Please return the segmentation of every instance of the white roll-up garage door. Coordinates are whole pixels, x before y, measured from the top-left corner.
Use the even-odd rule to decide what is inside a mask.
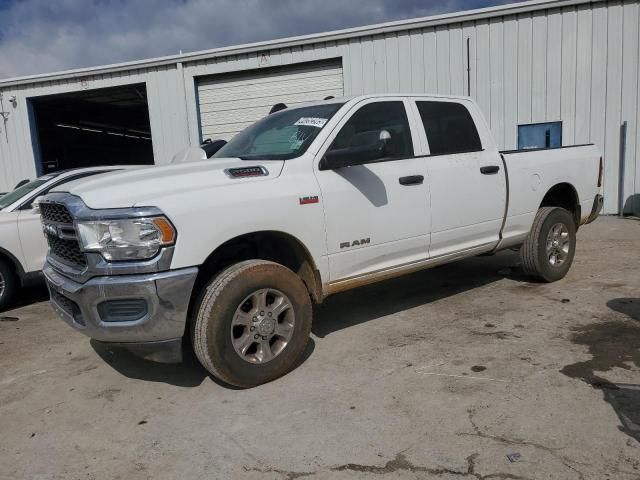
[[[343,74],[341,64],[306,64],[301,66],[287,67],[202,78],[198,82],[198,94],[201,132],[203,139],[229,139],[235,134],[254,122],[267,115],[274,104],[281,103],[291,106],[307,102],[320,100],[331,95],[337,97],[343,96]]]

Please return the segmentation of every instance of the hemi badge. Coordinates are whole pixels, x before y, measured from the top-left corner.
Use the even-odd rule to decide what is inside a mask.
[[[319,197],[317,196],[308,196],[306,197],[300,197],[299,200],[300,205],[304,205],[311,204],[319,203]]]
[[[261,166],[252,166],[250,167],[246,167],[234,168],[226,169],[225,172],[229,177],[234,178],[243,178],[254,177],[267,176],[269,173],[265,167]]]

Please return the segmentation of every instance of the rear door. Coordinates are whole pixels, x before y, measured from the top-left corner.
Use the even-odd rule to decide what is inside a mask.
[[[385,157],[363,165],[348,166],[334,170],[320,170],[316,161],[316,176],[320,186],[324,208],[330,272],[330,281],[361,276],[399,266],[425,260],[427,256],[430,229],[429,194],[426,179],[426,159],[414,157],[414,139],[417,133],[415,122],[409,122],[407,114],[407,102],[400,98],[386,98],[382,100],[366,100],[356,105],[336,127],[321,150],[318,161],[327,150],[347,148],[356,144],[358,139],[371,134],[377,137],[382,130],[389,133],[389,147]]]
[[[472,103],[442,98],[431,100],[416,100],[415,105],[423,127],[423,133],[429,153],[426,159],[431,196],[431,242],[429,257],[435,257],[482,246],[489,248],[498,242],[506,204],[506,180],[501,160],[485,122]]]

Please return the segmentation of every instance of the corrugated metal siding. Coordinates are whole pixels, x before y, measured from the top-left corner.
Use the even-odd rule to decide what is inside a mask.
[[[470,38],[470,93],[479,103],[490,124],[500,148],[515,149],[517,124],[562,120],[564,144],[593,142],[599,146],[606,158],[605,207],[607,213],[617,213],[620,124],[628,121],[625,196],[627,203],[635,202],[634,211],[640,214],[640,144],[638,79],[640,75],[638,28],[640,11],[638,0],[597,2],[462,22],[357,37],[269,50],[270,67],[342,57],[345,95],[384,92],[423,92],[449,94],[468,94],[466,44]],[[89,81],[106,84],[147,81],[156,163],[167,162],[180,145],[199,142],[198,110],[196,79],[206,75],[260,69],[259,53],[244,53],[189,62],[176,66],[127,72],[116,78],[96,78]],[[9,121],[9,133],[14,144],[7,146],[0,133],[0,190],[23,176],[33,176],[33,158],[24,98],[33,94],[78,89],[79,81],[73,80],[67,85],[36,84],[18,90],[19,104]],[[5,109],[8,97],[16,92],[5,92]]]
[[[563,145],[593,142],[599,145],[607,161],[605,178],[606,212],[617,213],[620,124],[628,121],[628,136],[625,181],[625,197],[632,200],[635,194],[635,212],[640,211],[640,169],[636,167],[640,156],[640,145],[635,140],[640,133],[637,120],[640,100],[637,94],[639,63],[638,31],[639,7],[637,1],[611,1],[507,16],[374,36],[365,36],[331,44],[318,44],[312,49],[306,48],[292,54],[292,61],[343,56],[345,93],[354,94],[382,92],[460,94],[468,94],[466,44],[470,38],[470,93],[479,103],[488,120],[500,148],[511,149],[517,145],[516,133],[518,124],[561,120],[563,124]],[[257,58],[229,59],[223,63],[203,61],[185,70],[194,70],[193,75],[257,67]],[[276,50],[270,52],[272,63],[283,55]]]

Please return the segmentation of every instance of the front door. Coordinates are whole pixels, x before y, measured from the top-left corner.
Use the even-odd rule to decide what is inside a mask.
[[[316,174],[320,187],[324,207],[331,281],[361,276],[405,264],[426,260],[428,251],[430,227],[429,196],[425,158],[414,158],[413,140],[415,133],[410,128],[405,101],[390,98],[383,101],[367,100],[356,105],[337,127],[327,141],[328,149],[320,149],[321,156],[328,151],[355,148],[373,139],[384,138],[386,144],[380,158],[361,164],[330,170],[321,170],[316,161]]]
[[[40,271],[44,265],[48,248],[46,240],[42,230],[40,215],[28,207],[19,211],[18,218],[18,228],[21,246],[25,262],[24,267],[25,272]]]

